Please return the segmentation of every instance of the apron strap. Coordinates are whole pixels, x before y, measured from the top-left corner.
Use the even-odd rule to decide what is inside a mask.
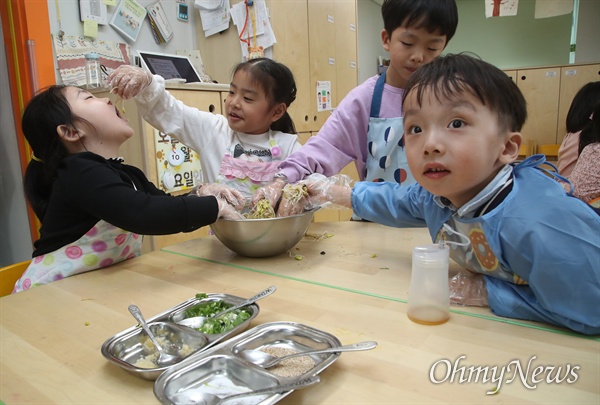
[[[373,96],[371,105],[370,118],[378,118],[380,113],[380,109],[382,98],[385,81],[386,75],[385,70],[380,76],[377,81],[373,92]]]

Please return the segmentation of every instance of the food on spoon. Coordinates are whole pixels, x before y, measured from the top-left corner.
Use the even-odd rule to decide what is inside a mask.
[[[283,360],[274,366],[269,368],[269,372],[284,377],[297,377],[312,369],[315,365],[315,361],[309,356],[299,356]],[[282,357],[291,354],[298,353],[299,351],[287,348],[279,347],[268,347],[260,350],[275,357]]]
[[[205,334],[219,334],[230,330],[250,318],[251,314],[247,309],[241,308],[227,313],[217,318],[211,318],[216,314],[233,306],[221,300],[215,300],[217,301],[201,302],[185,310],[184,314],[186,318],[201,316],[206,318],[203,324],[198,328],[193,328]],[[208,294],[196,294],[196,299],[201,300],[208,298]]]
[[[139,368],[148,369],[153,369],[159,367],[157,362],[159,354],[156,348],[150,338],[146,336],[142,344],[144,350],[145,356],[139,358],[133,365]],[[166,347],[173,344],[177,344],[177,339],[175,335],[170,332],[167,336],[156,336],[157,341],[161,347]],[[180,349],[178,349],[177,354],[182,357],[186,357],[194,352],[193,348],[183,342]]]

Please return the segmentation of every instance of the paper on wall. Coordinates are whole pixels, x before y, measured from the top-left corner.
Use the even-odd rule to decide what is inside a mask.
[[[80,20],[83,21],[90,20],[88,21],[93,21],[100,25],[105,25],[108,23],[107,6],[102,0],[79,0],[80,12]]]
[[[148,14],[148,18],[151,24],[151,28],[154,32],[155,39],[157,43],[164,43],[169,41],[173,36],[173,31],[171,27],[165,14],[164,10],[159,1],[153,4],[146,7]]]
[[[118,33],[126,39],[132,42],[135,42],[138,36],[145,18],[147,14],[146,9],[134,0],[121,0],[111,19],[110,24]]]
[[[228,29],[230,20],[229,10],[230,4],[229,0],[195,0],[194,7],[199,10],[202,26],[206,37],[210,36]]]
[[[552,17],[566,14],[570,14],[573,10],[573,0],[536,0],[535,7],[535,11],[534,18],[537,19]]]
[[[517,14],[518,6],[518,0],[483,0],[485,3],[485,8],[486,18],[495,17],[513,16]]]
[[[317,95],[317,111],[320,112],[325,111],[332,110],[331,97],[331,81],[317,81],[316,89]]]
[[[268,17],[268,9],[264,0],[255,0],[253,10],[249,11],[255,13],[256,33],[256,46],[264,48],[265,52],[277,42]],[[237,27],[238,35],[245,39],[249,38],[251,45],[255,47],[254,40],[253,29],[248,27],[253,25],[249,16],[248,21],[244,30],[244,25],[247,20],[245,2],[241,2],[234,5],[230,11],[233,22]],[[240,41],[243,60],[247,59],[249,54],[247,43]],[[242,37],[242,29],[244,34]]]

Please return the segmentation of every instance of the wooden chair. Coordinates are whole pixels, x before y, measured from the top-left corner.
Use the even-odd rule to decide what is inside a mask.
[[[520,160],[524,159],[528,156],[527,153],[527,145],[525,144],[521,144],[519,151],[518,159]]]
[[[21,262],[17,263],[0,268],[0,297],[8,295],[12,293],[16,281],[20,278],[31,262],[31,260]]]
[[[556,161],[558,158],[558,151],[560,147],[560,144],[546,144],[542,145],[538,145],[537,148],[537,153],[540,154],[544,154],[549,161]]]

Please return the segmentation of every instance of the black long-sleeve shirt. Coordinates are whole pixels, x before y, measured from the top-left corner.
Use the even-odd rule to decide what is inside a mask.
[[[215,222],[218,216],[218,205],[215,197],[180,196],[172,196],[156,188],[138,168],[113,160],[109,160],[90,152],[83,152],[65,158],[58,168],[57,177],[53,185],[50,200],[42,222],[41,237],[34,244],[35,249],[33,257],[49,253],[77,240],[93,227],[98,221],[102,220],[128,231],[144,235],[161,235],[192,231]]]

